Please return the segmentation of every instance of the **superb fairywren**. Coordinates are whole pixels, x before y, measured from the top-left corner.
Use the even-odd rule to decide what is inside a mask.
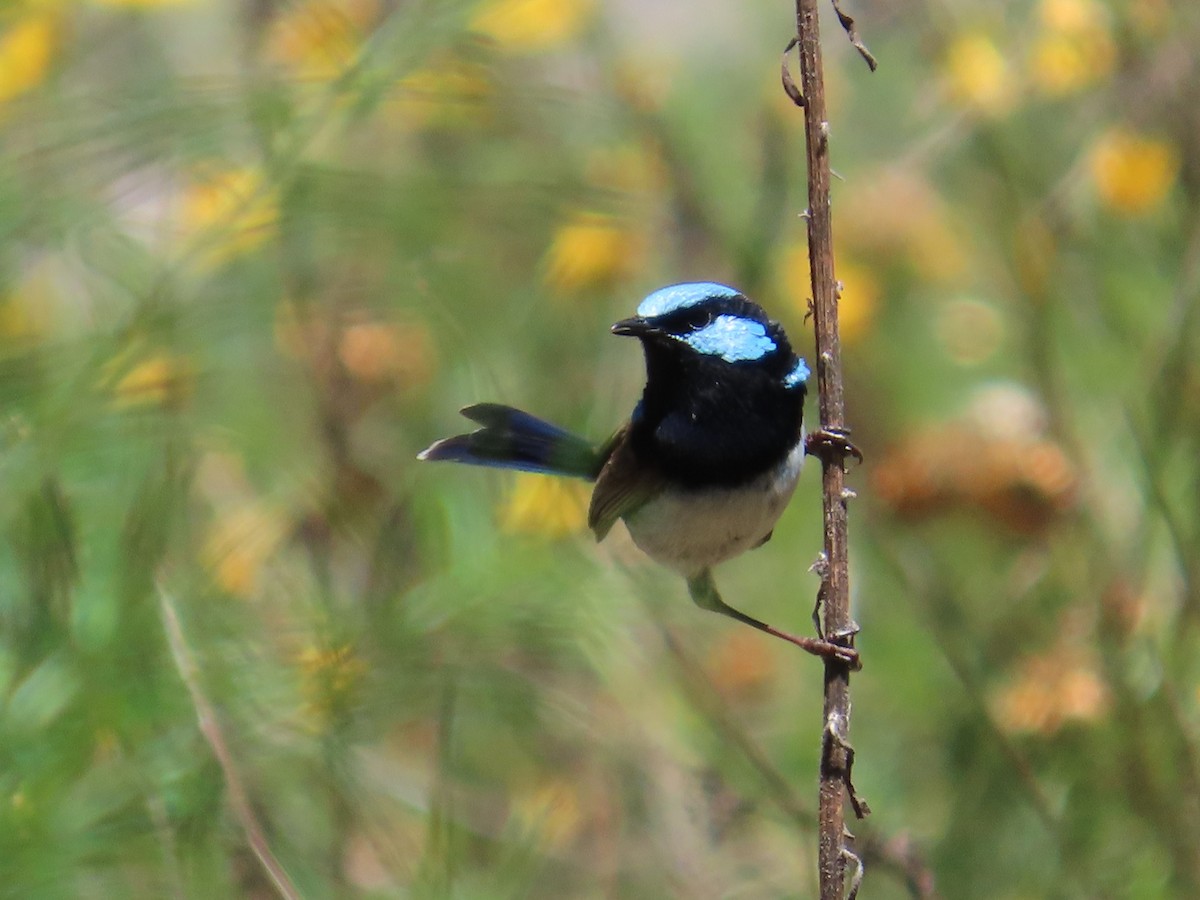
[[[662,288],[643,299],[635,316],[612,325],[613,334],[638,337],[644,349],[648,382],[629,422],[601,447],[507,405],[481,404],[463,408],[462,414],[483,427],[471,433],[440,440],[418,455],[421,460],[443,460],[595,480],[588,521],[598,541],[604,538],[618,519],[624,520],[634,543],[651,558],[685,576],[693,601],[816,653],[855,662],[858,656],[852,649],[780,631],[725,604],[716,590],[711,567],[765,543],[794,491],[807,448],[802,416],[809,369],[795,354],[781,326],[734,288],[714,283],[685,283]]]

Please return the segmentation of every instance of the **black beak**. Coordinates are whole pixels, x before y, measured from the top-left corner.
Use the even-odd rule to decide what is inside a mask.
[[[614,335],[625,336],[645,337],[656,333],[657,329],[646,319],[642,317],[634,317],[618,321],[612,326],[611,330]]]

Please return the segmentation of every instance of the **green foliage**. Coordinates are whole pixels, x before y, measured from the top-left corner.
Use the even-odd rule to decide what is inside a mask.
[[[634,403],[643,375],[637,349],[606,334],[647,292],[673,280],[725,279],[763,302],[807,349],[802,116],[774,82],[792,10],[565,2],[50,2],[0,10],[0,894],[13,897],[270,895],[272,858],[304,897],[812,896],[821,682],[818,662],[691,605],[681,582],[644,564],[621,532],[592,547],[579,485],[415,462],[420,448],[459,427],[455,408],[485,399],[514,404],[602,440]],[[1196,11],[1155,0],[1043,0],[1010,4],[869,4],[853,11],[882,68],[871,76],[826,14],[837,242],[849,417],[868,464],[851,472],[852,579],[865,670],[853,680],[856,783],[875,813],[857,827],[871,897],[901,897],[929,871],[947,898],[1200,896],[1200,504],[1200,255]],[[817,582],[806,570],[821,546],[819,480],[813,466],[771,543],[717,573],[729,602],[792,631],[806,627]]]

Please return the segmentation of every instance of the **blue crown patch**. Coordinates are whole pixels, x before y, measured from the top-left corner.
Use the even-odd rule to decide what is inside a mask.
[[[711,282],[677,284],[662,288],[648,295],[638,306],[637,314],[644,318],[652,318],[701,304],[708,299],[716,297],[739,297],[741,293],[728,286]]]

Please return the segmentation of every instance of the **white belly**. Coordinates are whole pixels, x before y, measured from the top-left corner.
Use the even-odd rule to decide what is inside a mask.
[[[804,446],[802,441],[774,471],[746,485],[735,488],[709,488],[691,491],[669,490],[625,518],[626,524],[635,544],[651,558],[689,578],[709,567],[734,557],[760,544],[773,529],[794,491],[804,459]]]

